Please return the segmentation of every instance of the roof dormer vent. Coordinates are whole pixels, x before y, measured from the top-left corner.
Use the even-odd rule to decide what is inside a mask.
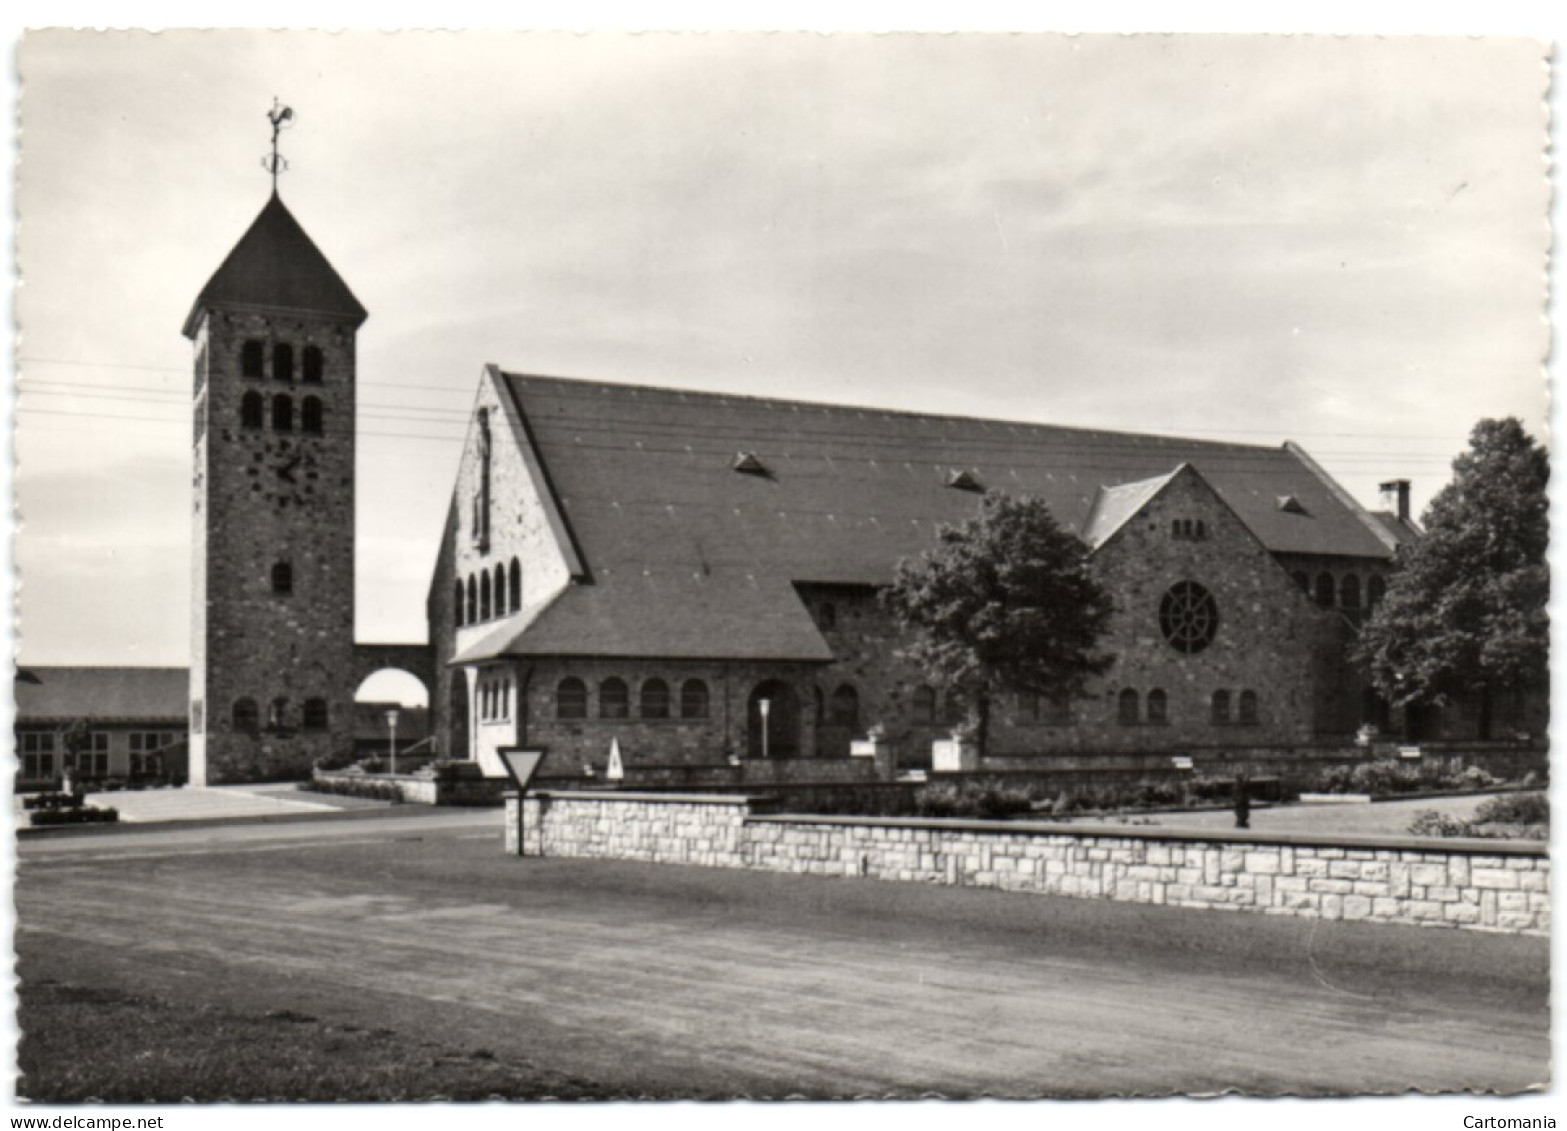
[[[732,470],[743,473],[761,476],[769,475],[768,470],[761,462],[754,453],[742,451],[736,454],[731,464]]]
[[[1279,510],[1288,513],[1304,515],[1308,513],[1302,503],[1293,495],[1282,495],[1277,498],[1277,506]]]
[[[947,475],[946,486],[951,488],[979,493],[983,493],[985,489],[982,483],[974,472],[963,470],[954,470]]]

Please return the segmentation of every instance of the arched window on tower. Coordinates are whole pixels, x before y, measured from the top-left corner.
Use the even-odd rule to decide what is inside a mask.
[[[305,700],[303,705],[302,720],[303,728],[307,730],[325,730],[328,726],[328,708],[326,700],[322,698],[311,698]]]
[[[293,403],[290,396],[279,394],[272,397],[272,427],[274,431],[287,432],[293,430]]]
[[[241,351],[241,372],[243,377],[250,378],[260,378],[264,376],[264,344],[258,340],[252,339],[244,341]]]
[[[1316,601],[1320,607],[1329,608],[1334,606],[1336,586],[1333,576],[1325,571],[1318,574],[1316,581]]]
[[[261,429],[264,423],[265,405],[264,398],[260,393],[252,391],[244,394],[241,403],[241,427],[248,429]]]
[[[287,595],[293,593],[293,575],[291,563],[286,561],[281,561],[273,564],[271,568],[271,589],[274,594]]]
[[[454,584],[453,618],[455,626],[462,627],[465,623],[464,615],[465,607],[464,587],[461,580],[456,580]]]
[[[708,717],[709,707],[709,694],[707,684],[702,679],[687,679],[681,688],[681,717],[688,719],[699,719]]]
[[[292,381],[294,377],[294,356],[292,346],[287,343],[276,343],[273,348],[272,362],[273,366],[273,379],[283,381]]]
[[[509,593],[508,606],[512,612],[518,611],[522,605],[522,579],[520,563],[515,556],[511,562],[508,584]]]
[[[666,719],[670,717],[670,692],[667,683],[658,677],[644,681],[641,690],[641,716],[646,719]]]
[[[323,407],[320,399],[313,396],[308,396],[303,399],[301,410],[301,428],[304,433],[312,435],[321,435],[324,430]]]
[[[472,624],[478,622],[477,583],[474,577],[470,576],[467,581],[466,610],[465,623]]]
[[[323,379],[323,355],[321,349],[314,345],[307,345],[302,352],[303,381],[311,383],[321,383]]]
[[[480,574],[479,589],[479,620],[489,620],[492,614],[491,591],[491,577],[489,571],[485,571]]]
[[[259,728],[259,717],[257,705],[254,699],[246,697],[235,701],[232,708],[232,729],[237,732],[249,734],[255,734]]]
[[[1259,721],[1258,708],[1258,698],[1256,692],[1251,690],[1242,690],[1239,696],[1238,722],[1242,725],[1257,725]]]

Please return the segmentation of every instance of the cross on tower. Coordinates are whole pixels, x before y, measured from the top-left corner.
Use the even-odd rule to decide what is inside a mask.
[[[285,125],[292,123],[293,113],[291,108],[280,104],[274,96],[274,107],[266,114],[272,126],[272,153],[262,158],[262,167],[271,174],[274,194],[276,192],[278,174],[288,168],[287,161],[278,153],[278,137]]]

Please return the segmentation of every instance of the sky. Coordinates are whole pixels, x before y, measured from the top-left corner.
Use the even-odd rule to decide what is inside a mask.
[[[359,336],[358,639],[422,641],[424,596],[479,372],[488,361],[518,371],[1251,442],[1298,441],[1366,505],[1384,478],[1412,478],[1417,512],[1440,486],[1478,418],[1513,414],[1546,437],[1546,46],[1529,39],[982,35],[339,33],[215,31],[147,33],[33,32],[21,43],[17,453],[19,653],[23,663],[185,664],[188,659],[191,347],[179,332],[194,296],[267,199],[268,110],[277,96],[294,109],[281,195],[371,313]]]

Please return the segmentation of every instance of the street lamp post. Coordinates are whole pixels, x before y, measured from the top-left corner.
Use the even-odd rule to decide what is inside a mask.
[[[390,764],[389,769],[391,774],[396,774],[396,747],[395,742],[396,730],[399,712],[394,706],[386,711],[385,715],[389,731],[389,758]]]
[[[769,746],[768,723],[770,708],[770,699],[762,698],[758,702],[761,719],[762,757],[765,761],[769,756]]]

